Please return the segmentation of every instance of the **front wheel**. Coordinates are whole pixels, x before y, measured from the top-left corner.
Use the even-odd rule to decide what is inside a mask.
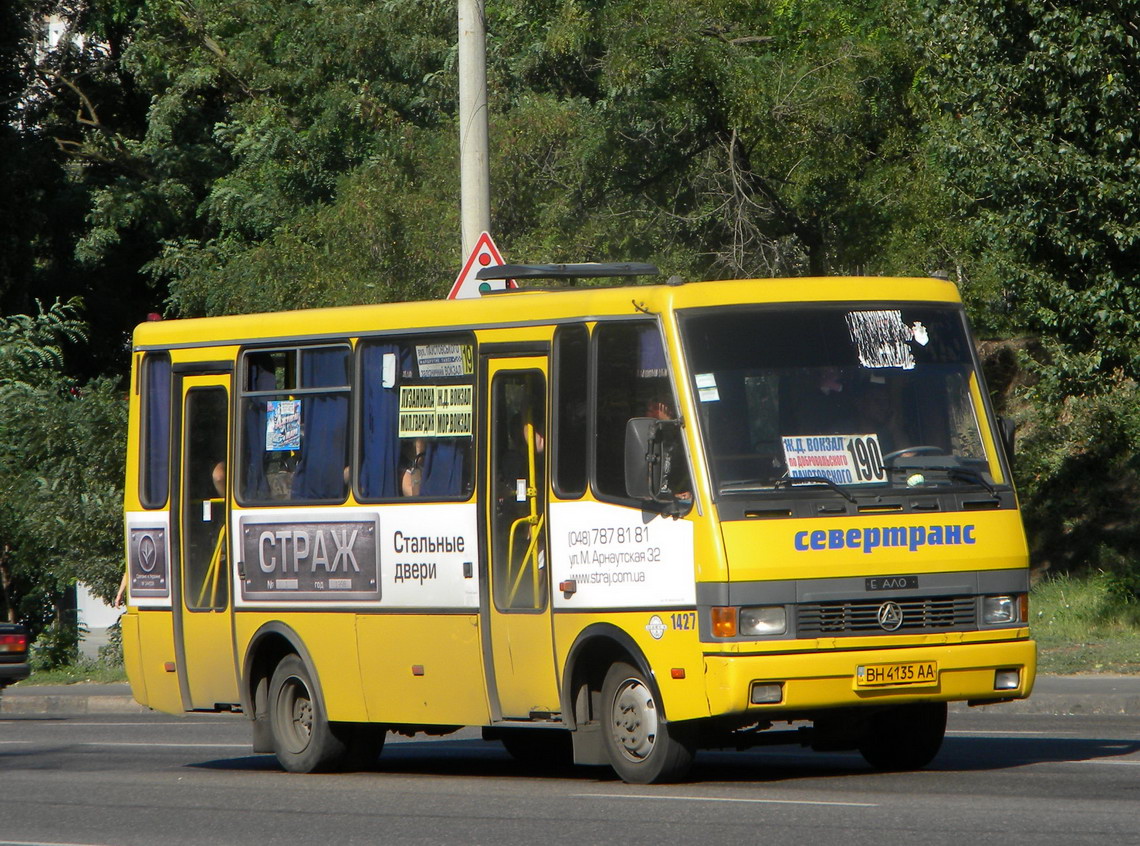
[[[334,732],[327,719],[308,670],[298,655],[290,654],[283,658],[274,671],[269,686],[269,715],[274,749],[278,761],[285,770],[298,773],[321,772],[336,769],[345,758],[346,745]]]
[[[945,732],[948,706],[943,702],[906,705],[880,712],[869,720],[866,733],[859,745],[859,750],[867,762],[877,769],[887,771],[902,771],[919,769],[930,763],[939,751]]]
[[[669,723],[664,720],[654,691],[646,677],[641,671],[626,663],[615,663],[608,671],[603,684],[601,714],[603,740],[611,765],[619,777],[627,783],[642,784],[677,781],[686,775],[692,762],[694,751],[692,733],[677,723]]]

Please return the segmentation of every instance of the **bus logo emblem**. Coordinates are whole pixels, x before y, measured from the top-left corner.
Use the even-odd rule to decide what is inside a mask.
[[[653,615],[645,628],[655,640],[660,640],[668,628],[667,624],[657,615]]]
[[[144,572],[149,574],[154,571],[157,561],[157,550],[154,538],[151,534],[147,533],[142,535],[138,544],[139,560],[139,566]]]
[[[878,622],[881,628],[886,631],[895,631],[900,628],[903,622],[903,612],[900,606],[895,602],[885,602],[879,607],[877,616]]]

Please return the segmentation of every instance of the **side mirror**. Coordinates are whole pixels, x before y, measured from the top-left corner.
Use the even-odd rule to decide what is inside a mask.
[[[657,429],[660,422],[652,417],[629,418],[626,428],[624,456],[625,480],[627,494],[634,499],[645,501],[656,501],[655,492],[660,489],[661,475],[660,444],[657,438]]]
[[[999,434],[1006,456],[1007,462],[1012,470],[1014,463],[1016,433],[1016,424],[1007,418],[1000,416],[997,419]]]
[[[676,518],[686,515],[693,506],[692,494],[689,490],[688,474],[684,464],[668,453],[677,453],[681,420],[661,420],[647,417],[630,419],[627,423],[625,445],[625,474],[626,492],[630,497],[641,501],[663,504],[662,512]],[[673,488],[678,483],[684,487],[680,492]]]

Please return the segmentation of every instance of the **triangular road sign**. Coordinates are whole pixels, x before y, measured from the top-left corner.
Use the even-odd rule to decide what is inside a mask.
[[[485,291],[517,288],[517,284],[512,280],[476,280],[476,273],[485,267],[505,264],[489,233],[483,232],[477,240],[470,254],[467,258],[449,294],[447,299],[478,298]]]

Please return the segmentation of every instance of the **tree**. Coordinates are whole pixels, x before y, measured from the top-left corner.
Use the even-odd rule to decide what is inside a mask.
[[[976,311],[994,330],[1037,335],[1041,353],[1024,360],[1034,383],[1022,394],[1022,453],[1019,466],[1033,555],[1038,565],[1109,570],[1140,593],[1140,530],[1133,517],[1140,504],[1140,221],[1140,63],[1140,1],[1054,3],[1034,0],[940,4],[924,0],[925,26],[914,31],[931,67],[922,89],[939,116],[931,125],[931,151],[965,238],[965,290]]]
[[[919,162],[915,118],[908,99],[917,60],[886,24],[901,13],[894,4],[803,2],[763,4],[732,2],[553,2],[494,2],[489,12],[493,63],[493,113],[503,115],[491,136],[501,139],[503,165],[493,175],[494,193],[523,198],[505,217],[520,228],[523,243],[562,245],[566,252],[654,257],[669,269],[697,277],[850,272],[867,269],[899,272],[899,260],[915,261],[916,255],[886,254],[913,219],[893,212],[912,196]],[[494,211],[500,219],[507,200],[499,200]]]
[[[34,314],[0,318],[0,458],[0,576],[4,618],[27,621],[35,634],[50,624],[62,625],[65,592],[80,579],[106,600],[113,597],[122,569],[121,511],[123,467],[123,451],[107,446],[121,444],[125,438],[126,404],[115,379],[100,377],[80,384],[64,373],[64,345],[86,342],[87,328],[78,318],[78,302],[57,303]]]

